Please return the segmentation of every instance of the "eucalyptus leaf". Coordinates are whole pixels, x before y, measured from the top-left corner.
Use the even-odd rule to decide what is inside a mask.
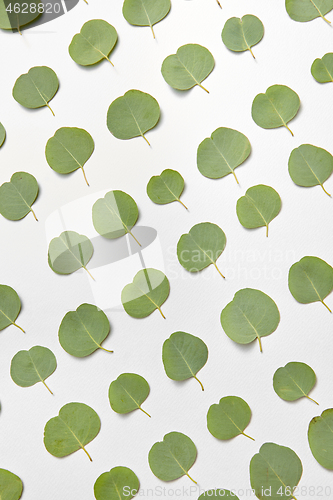
[[[273,333],[278,326],[280,319],[279,311],[275,303],[269,296],[257,289],[246,288],[238,291],[234,296],[233,300],[222,310],[221,317],[221,324],[223,329],[227,336],[237,343],[242,344],[247,344],[258,338],[260,350],[262,353],[262,348],[261,337],[267,336]]]
[[[322,259],[312,256],[306,256],[299,261],[292,265],[289,271],[288,282],[289,289],[294,298],[301,303],[306,304],[319,301],[332,313],[331,309],[324,303],[324,299],[333,291],[333,268]]]
[[[295,452],[289,448],[272,443],[266,443],[261,446],[258,454],[254,455],[250,463],[250,474],[251,486],[254,491],[257,498],[261,499],[267,496],[272,500],[289,500],[294,497],[293,493],[299,482],[302,475],[303,469],[301,461]]]
[[[222,253],[226,244],[226,236],[220,227],[212,223],[206,222],[204,223],[200,223],[192,227],[188,233],[181,236],[177,245],[177,255],[180,263],[188,272],[198,272],[212,264],[223,278],[224,277],[218,268],[216,262],[218,258]]]
[[[197,450],[195,445],[189,437],[179,432],[172,432],[165,435],[162,442],[158,442],[153,445],[148,456],[149,465],[154,475],[162,481],[171,481],[179,478],[185,475],[189,477],[196,485],[197,483],[190,476],[188,472],[195,462],[197,454]]]
[[[251,146],[247,137],[243,134],[235,130],[228,128],[222,127],[215,130],[210,137],[203,140],[198,147],[197,156],[197,165],[201,174],[208,178],[217,179],[232,173],[237,183],[239,183],[234,170],[246,160],[250,154],[251,150]]]
[[[172,202],[177,201],[181,204],[187,209],[187,208],[184,204],[180,199],[182,193],[184,188],[184,180],[182,176],[177,171],[169,169],[165,169],[159,176],[153,176],[149,181],[147,187],[147,193],[149,197],[154,203],[159,204],[167,204]]]
[[[48,252],[48,262],[50,267],[55,273],[64,275],[73,273],[74,272],[81,268],[85,269],[92,278],[93,278],[86,266],[93,254],[93,246],[90,240],[85,236],[72,231],[65,231],[58,236],[50,241]]]
[[[161,309],[161,305],[165,302],[169,295],[170,289],[168,278],[159,270],[149,268],[140,270],[135,276],[132,283],[125,286],[121,294],[121,300],[126,313],[135,318],[143,318],[148,316],[157,309],[165,320],[165,317]]]
[[[318,405],[318,403],[308,396],[308,394],[314,386],[316,382],[316,376],[311,367],[304,363],[298,362],[291,362],[276,370],[273,379],[273,386],[275,391],[282,400],[289,401],[294,401],[299,399],[305,397],[314,402]]]
[[[307,22],[312,20],[318,17],[320,17],[328,23],[331,23],[324,16],[333,9],[333,0],[285,0],[285,4],[287,12],[292,19],[299,22]]]
[[[24,330],[20,326],[15,323],[15,321],[21,309],[21,302],[16,291],[12,288],[6,285],[0,285],[0,331],[9,326],[13,325],[20,329],[25,334]]]
[[[59,337],[59,341],[64,350],[73,356],[81,358],[90,355],[98,349],[101,349],[107,352],[113,353],[100,345],[106,338],[110,331],[110,324],[108,319],[104,312],[95,305],[87,304],[82,304],[74,311],[67,312],[62,321],[58,333]]]
[[[7,0],[0,0],[0,28],[6,30],[11,30],[17,29],[21,35],[21,27],[22,27],[30,23],[36,19],[41,15],[41,9],[44,8],[44,4],[35,0],[16,0],[15,2],[11,2]]]
[[[314,417],[309,424],[308,433],[308,439],[311,451],[314,457],[320,465],[329,470],[333,470],[333,409],[330,408],[326,410],[319,416]]]
[[[279,213],[281,209],[281,200],[279,194],[271,187],[264,185],[258,185],[250,188],[246,191],[245,196],[242,197],[237,201],[236,210],[239,221],[243,227],[250,229],[266,226],[266,237],[268,237],[268,232],[269,224]]]
[[[16,221],[21,219],[31,212],[37,222],[36,215],[31,207],[37,198],[39,189],[38,184],[34,176],[25,172],[17,172],[12,175],[10,182],[3,183],[0,187],[0,214],[7,219]]]
[[[2,123],[0,121],[0,147],[2,146],[5,140],[6,136],[6,131]]]
[[[113,101],[108,109],[107,118],[107,126],[112,135],[119,139],[126,140],[140,136],[144,138],[146,142],[150,145],[144,134],[148,131],[155,127],[159,120],[160,116],[160,108],[158,102],[149,94],[136,90],[130,90],[122,96]]]
[[[23,489],[23,485],[21,479],[16,475],[9,471],[4,469],[0,469],[0,496],[1,500],[19,500],[21,497]]]
[[[222,40],[223,42],[229,50],[237,52],[250,51],[254,59],[255,57],[250,47],[252,47],[260,42],[264,34],[264,27],[260,19],[253,15],[246,15],[241,18],[234,17],[227,20],[222,31]]]
[[[329,196],[331,196],[326,190],[322,184],[329,178],[333,171],[333,158],[331,154],[324,149],[308,144],[303,144],[291,152],[288,164],[289,174],[294,183],[300,186],[308,187],[320,185],[324,191]]]
[[[136,475],[130,468],[119,466],[113,468],[109,471],[104,473],[99,476],[94,485],[94,493],[96,500],[122,500],[131,499],[135,496],[131,493],[139,490],[140,484]]]
[[[123,373],[115,380],[110,384],[109,391],[109,399],[111,407],[116,413],[125,414],[129,413],[139,408],[144,413],[150,417],[150,416],[146,411],[141,408],[142,403],[146,400],[149,394],[150,390],[149,384],[147,382],[142,376],[132,373]]]
[[[60,174],[67,174],[81,168],[87,185],[89,186],[84,169],[84,164],[88,161],[94,150],[94,142],[91,136],[86,130],[73,127],[62,127],[55,132],[54,136],[49,139],[46,145],[45,153],[47,162],[53,170]]]
[[[232,492],[228,490],[224,489],[216,489],[212,490],[208,490],[199,496],[198,500],[200,500],[206,498],[233,498],[233,500],[239,500],[239,498]]]
[[[300,100],[298,95],[293,90],[286,86],[282,85],[273,85],[267,89],[265,93],[258,94],[255,98],[252,104],[252,117],[257,125],[265,129],[277,128],[283,126],[289,130],[292,135],[295,135],[293,133],[287,125],[288,122],[294,118],[298,111],[300,106]]]
[[[47,106],[54,116],[54,113],[48,103],[55,95],[59,86],[58,78],[55,72],[50,68],[46,66],[42,66],[40,67],[34,67],[29,70],[27,74],[23,74],[17,79],[13,88],[13,97],[18,103],[27,108],[34,109]]]
[[[311,73],[317,82],[322,83],[333,82],[333,53],[326,53],[321,59],[317,58],[313,63],[311,67]]]
[[[137,26],[150,26],[154,39],[155,35],[153,25],[159,22],[167,16],[171,8],[171,0],[125,0],[122,9],[124,17],[129,24]]]
[[[221,399],[218,404],[211,405],[207,414],[207,426],[210,433],[216,438],[222,440],[228,440],[241,434],[253,440],[253,438],[244,433],[245,428],[248,426],[251,419],[251,410],[247,403],[242,398],[234,396],[228,396]]]
[[[78,64],[83,66],[87,66],[95,64],[105,59],[114,65],[108,57],[116,44],[118,36],[115,28],[106,21],[97,19],[99,20],[90,20],[83,25],[79,33],[74,36],[69,47],[69,53],[72,59]]]
[[[187,333],[179,331],[172,334],[163,344],[162,357],[164,368],[168,377],[173,380],[179,381],[183,381],[193,377],[194,379],[198,381],[203,391],[205,389],[199,379],[196,376],[199,370],[206,364],[208,357],[208,350],[206,344],[199,338]]]
[[[215,65],[215,62],[213,57],[209,50],[202,46],[197,44],[187,44],[179,48],[176,54],[171,55],[164,59],[161,70],[164,80],[173,88],[179,90],[188,90],[197,85],[208,93],[210,92],[204,87],[201,84],[208,76],[212,71]]]
[[[47,378],[55,371],[57,364],[55,356],[50,349],[40,346],[35,346],[27,351],[23,350],[18,352],[13,358],[11,362],[10,373],[12,379],[19,387],[30,387],[41,381],[51,394],[53,394],[45,382],[46,377]]]

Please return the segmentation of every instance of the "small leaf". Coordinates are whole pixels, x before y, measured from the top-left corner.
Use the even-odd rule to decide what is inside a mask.
[[[254,455],[250,463],[250,474],[251,486],[259,500],[269,495],[270,500],[289,500],[294,497],[293,493],[299,482],[302,475],[303,469],[301,461],[295,452],[289,448],[272,443],[266,443],[261,446],[258,454]],[[262,496],[264,491],[267,491],[266,495]]]
[[[6,136],[6,131],[4,127],[0,121],[0,147],[2,146],[5,140]]]
[[[308,144],[303,144],[291,152],[288,164],[289,174],[295,184],[305,187],[320,185],[326,194],[330,196],[322,184],[329,178],[333,171],[333,158],[331,154],[324,149]]]
[[[48,103],[52,99],[58,90],[59,84],[58,78],[55,72],[51,68],[44,66],[39,67],[34,67],[29,70],[27,74],[21,75],[16,81],[13,90],[13,97],[18,103],[27,108],[33,109],[47,106],[54,116],[54,113]]]
[[[51,269],[58,274],[70,274],[81,268],[85,269],[92,278],[86,266],[93,254],[93,246],[90,240],[85,236],[72,231],[65,231],[58,236],[50,241],[48,252],[48,262]]]
[[[294,401],[304,397],[308,398],[318,404],[318,403],[308,396],[309,393],[316,383],[316,376],[311,367],[304,363],[296,362],[291,362],[276,370],[273,379],[273,386],[275,391],[282,400],[289,401]]]
[[[148,316],[157,309],[158,309],[163,318],[165,317],[161,310],[161,305],[165,302],[169,295],[170,287],[167,277],[159,270],[149,268],[140,270],[135,276],[132,283],[126,285],[122,291],[121,298],[122,303],[125,310],[129,315],[135,318],[143,318]]]
[[[257,125],[265,129],[277,128],[283,126],[289,130],[292,135],[294,135],[287,125],[288,122],[294,118],[298,111],[300,106],[300,100],[298,95],[293,90],[286,86],[282,85],[273,85],[267,89],[265,93],[258,94],[255,98],[252,105],[252,117]]]
[[[250,188],[246,191],[246,194],[237,201],[236,210],[239,221],[243,227],[250,229],[266,226],[266,237],[268,237],[268,232],[269,224],[279,213],[281,209],[281,200],[279,194],[271,187],[263,185],[258,185]]]
[[[59,337],[59,341],[64,350],[70,354],[79,358],[87,356],[99,349],[109,352],[113,352],[108,350],[100,345],[106,338],[110,331],[110,326],[109,321],[104,312],[95,305],[87,304],[82,304],[75,311],[71,311],[66,314],[62,320],[58,333]]]
[[[327,409],[319,416],[314,417],[309,424],[308,435],[309,446],[314,457],[320,465],[329,470],[333,470],[333,409]]]
[[[248,288],[238,290],[233,299],[222,311],[221,316],[221,325],[227,336],[237,343],[242,344],[247,344],[258,338],[260,350],[262,353],[261,337],[267,336],[273,333],[278,326],[280,319],[279,311],[274,301],[267,295],[259,290]]]
[[[20,28],[30,23],[39,17],[43,11],[44,7],[44,4],[35,0],[17,0],[13,3],[4,0],[0,0],[0,29],[10,30],[17,29],[20,34],[22,34]]]
[[[94,485],[94,493],[96,500],[122,500],[131,499],[135,496],[134,491],[138,492],[140,486],[139,481],[135,473],[130,469],[126,467],[122,467],[118,466],[113,468],[108,472],[101,474],[96,481]]]
[[[19,500],[21,497],[23,489],[23,485],[21,479],[16,475],[9,471],[4,469],[0,469],[0,496],[1,500]]]
[[[44,431],[44,443],[45,447],[49,453],[56,457],[62,457],[67,456],[82,448],[91,462],[92,459],[84,447],[96,437],[100,430],[100,419],[96,412],[90,407],[82,403],[69,403],[61,408],[58,416],[51,419],[46,423]]]
[[[4,285],[0,285],[0,330],[2,330],[10,325],[14,325],[25,333],[23,329],[15,323],[15,321],[21,309],[21,302],[15,290],[8,286]]]
[[[219,270],[216,264],[217,259],[222,253],[226,244],[226,236],[220,227],[215,224],[205,222],[193,226],[187,234],[183,234],[180,238],[177,245],[177,254],[180,264],[188,271],[193,272],[197,272],[202,270],[208,266],[213,264],[221,276],[224,277]]]
[[[208,357],[208,350],[206,344],[199,338],[187,333],[179,331],[172,334],[163,344],[162,358],[165,370],[168,377],[173,380],[180,381],[186,380],[192,377],[198,381],[203,391],[205,389],[196,376],[199,370],[206,364]]]
[[[0,214],[7,219],[16,221],[22,219],[31,211],[36,221],[37,219],[35,214],[31,207],[31,206],[35,201],[37,197],[39,189],[38,184],[34,176],[25,172],[17,172],[12,175],[10,182],[3,183],[0,187]]]
[[[307,22],[319,17],[320,17],[328,23],[331,23],[323,16],[333,9],[333,0],[286,0],[285,4],[287,12],[292,19],[299,22]]]
[[[322,83],[333,82],[333,53],[326,53],[321,59],[317,58],[313,63],[311,67],[311,73],[317,82]]]
[[[88,161],[94,150],[94,142],[90,134],[83,129],[72,127],[62,127],[56,131],[53,137],[49,139],[46,145],[45,153],[47,162],[53,170],[60,174],[67,174],[81,168],[87,185],[89,186],[88,182],[86,178],[83,166]]]
[[[45,379],[49,377],[55,370],[57,366],[56,358],[52,351],[47,348],[40,346],[35,346],[27,351],[23,350],[18,352],[13,358],[11,362],[10,373],[12,379],[19,387],[30,387],[41,381],[51,394],[53,394],[45,382]]]
[[[221,399],[218,404],[211,405],[207,414],[207,426],[210,433],[216,438],[222,440],[228,440],[241,434],[253,440],[255,440],[243,432],[248,425],[251,419],[251,410],[247,403],[242,398],[234,396],[229,396]]]
[[[264,34],[264,27],[260,19],[253,15],[246,15],[241,18],[234,17],[227,20],[222,31],[222,40],[228,49],[236,52],[240,52],[248,50],[252,55],[254,59],[255,57],[250,47],[252,47],[260,42]]]
[[[167,57],[163,62],[161,70],[164,80],[173,88],[179,90],[188,90],[197,85],[208,93],[208,90],[201,85],[202,81],[204,81],[212,71],[215,65],[215,62],[213,57],[209,50],[197,44],[188,44],[178,48],[177,53]]]
[[[187,209],[180,199],[182,193],[184,188],[184,180],[182,176],[177,171],[169,169],[165,169],[159,176],[153,176],[149,181],[147,187],[147,193],[149,197],[154,203],[159,204],[167,204],[172,202],[177,201],[181,204]]]
[[[112,135],[119,139],[125,140],[141,136],[150,145],[144,134],[148,131],[155,127],[159,120],[160,116],[160,108],[158,102],[149,94],[136,90],[130,90],[122,96],[113,101],[108,109],[107,118],[107,126]]]
[[[311,256],[306,256],[299,261],[292,265],[289,271],[288,282],[289,289],[294,298],[301,303],[306,304],[319,301],[331,312],[330,308],[324,303],[324,299],[333,291],[333,268],[323,260],[319,258]]]
[[[150,26],[154,39],[155,37],[153,25],[159,22],[166,17],[170,10],[171,6],[170,0],[125,0],[123,6],[122,12],[124,17],[129,24],[137,26]]]
[[[208,490],[201,495],[198,499],[199,500],[206,498],[231,498],[234,500],[239,500],[239,498],[232,492],[228,490],[224,489],[215,489],[213,490]]]
[[[201,142],[198,148],[197,155],[197,165],[201,174],[208,178],[217,179],[232,173],[237,183],[238,181],[234,169],[243,163],[249,157],[251,150],[251,146],[247,137],[241,133],[235,130],[228,128],[222,127],[215,130],[210,137]]]
[[[105,59],[113,65],[108,56],[113,49],[117,41],[117,32],[114,27],[104,20],[90,20],[83,25],[79,33],[74,36],[69,47],[69,53],[72,59],[78,64],[83,66],[87,66],[95,64]]]
[[[144,413],[150,417],[150,416],[146,411],[141,408],[142,403],[147,399],[150,391],[149,385],[145,379],[141,376],[133,373],[123,373],[115,380],[111,384],[109,388],[109,399],[111,407],[116,413],[125,414],[129,413],[139,408]]]
[[[162,481],[172,481],[186,475],[195,483],[198,484],[189,476],[188,472],[195,462],[197,454],[197,448],[189,437],[179,432],[172,432],[165,435],[162,442],[158,442],[153,445],[148,456],[149,465],[154,475]]]

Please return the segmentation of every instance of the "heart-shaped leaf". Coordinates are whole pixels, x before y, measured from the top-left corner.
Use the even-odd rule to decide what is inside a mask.
[[[48,103],[53,98],[57,91],[59,86],[58,78],[55,72],[51,68],[44,66],[39,67],[34,67],[29,70],[27,74],[21,75],[16,81],[13,90],[13,97],[18,103],[27,108],[33,109],[47,106],[51,111],[54,116],[54,113]]]
[[[5,140],[6,136],[6,131],[2,123],[0,121],[0,147],[2,146]]]
[[[90,240],[85,236],[72,231],[65,231],[58,236],[50,241],[48,252],[48,262],[51,269],[58,274],[70,274],[81,268],[85,269],[91,277],[92,277],[86,266],[93,254],[93,246]]]
[[[109,471],[104,473],[99,476],[94,485],[94,493],[96,500],[121,500],[132,499],[138,491],[140,486],[139,481],[135,473],[130,469],[126,467],[122,467],[118,466],[113,468]]]
[[[209,93],[207,89],[201,85],[201,84],[213,70],[215,63],[214,59],[209,50],[202,46],[197,44],[188,44],[178,48],[177,53],[167,57],[163,62],[161,70],[163,76],[166,82],[173,88],[179,90],[188,90],[197,85]]]
[[[222,31],[222,40],[228,49],[236,52],[240,52],[248,50],[252,55],[254,59],[255,57],[250,47],[252,47],[260,42],[264,34],[264,27],[260,19],[253,15],[246,15],[241,18],[234,17],[227,20]]]
[[[316,382],[316,376],[311,367],[304,363],[296,362],[291,362],[276,370],[273,379],[273,386],[275,391],[282,400],[289,401],[294,401],[299,399],[305,397],[313,401],[318,405],[318,403],[308,396],[308,394],[314,386]]]
[[[43,11],[44,7],[44,3],[34,0],[16,0],[14,3],[2,0],[0,2],[0,29],[11,30],[17,29],[20,34],[22,34],[20,28],[30,23],[39,17]]]
[[[97,19],[99,20],[90,20],[83,25],[79,33],[74,36],[69,47],[69,53],[72,59],[78,64],[84,66],[94,65],[104,59],[108,60],[113,65],[112,61],[108,57],[115,45],[118,37],[115,28],[106,21]]]
[[[239,499],[235,494],[235,493],[225,489],[216,489],[212,490],[208,490],[199,496],[198,500],[200,500],[206,498],[233,498],[233,500],[239,500]]]
[[[10,220],[19,220],[25,217],[30,211],[37,222],[37,218],[31,207],[38,195],[39,188],[35,177],[28,173],[24,172],[17,172],[12,175],[10,182],[3,183],[0,187],[0,212],[2,216]]]
[[[326,53],[321,59],[319,58],[315,59],[311,67],[311,73],[317,82],[322,83],[333,82],[333,53]]]
[[[2,330],[10,325],[14,325],[25,333],[23,329],[15,323],[15,321],[21,309],[21,302],[16,291],[12,288],[6,285],[0,285],[0,330]]]
[[[150,416],[146,411],[141,408],[142,403],[146,400],[149,394],[150,390],[149,384],[147,382],[142,376],[132,373],[123,373],[115,380],[111,384],[109,388],[109,399],[111,407],[116,413],[125,414],[129,413],[139,408],[144,413],[150,417]]]
[[[282,85],[273,85],[267,89],[265,93],[258,94],[255,98],[252,105],[252,117],[257,125],[265,129],[279,128],[279,127],[283,126],[289,130],[292,135],[295,135],[293,133],[287,125],[288,122],[294,118],[298,111],[300,106],[300,100],[298,95],[293,90],[286,86]]]
[[[147,187],[147,193],[149,197],[154,203],[159,204],[167,204],[172,202],[177,201],[181,204],[187,209],[187,208],[184,204],[180,199],[182,193],[184,188],[184,180],[182,176],[177,171],[169,169],[165,169],[159,176],[153,176],[149,181]]]
[[[333,470],[333,409],[331,408],[326,410],[319,416],[314,417],[309,424],[308,433],[308,439],[311,451],[314,457],[320,465],[329,470]]]
[[[324,16],[333,9],[333,0],[285,0],[285,4],[287,12],[292,19],[299,22],[307,22],[319,17],[320,17],[328,23],[331,23]]]
[[[251,410],[247,403],[242,398],[234,396],[228,396],[221,399],[218,404],[211,405],[207,414],[207,427],[210,433],[216,438],[222,440],[228,440],[241,434],[253,440],[255,440],[243,432],[246,427],[248,426],[251,419]]]
[[[49,377],[55,370],[57,366],[56,358],[52,351],[47,348],[40,346],[35,346],[27,351],[23,350],[18,352],[13,358],[11,362],[10,373],[12,379],[19,387],[30,387],[41,381],[51,394],[53,394],[45,382],[45,379]]]
[[[170,0],[125,0],[123,6],[123,15],[129,24],[137,26],[150,26],[154,39],[155,37],[153,25],[159,22],[166,17],[170,10],[171,6]]]
[[[23,489],[23,485],[21,479],[16,475],[9,471],[4,469],[0,469],[0,498],[3,500],[19,500],[21,497]]]

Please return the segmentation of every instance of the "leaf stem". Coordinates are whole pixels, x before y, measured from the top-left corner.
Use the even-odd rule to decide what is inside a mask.
[[[84,266],[82,266],[87,272],[94,281],[95,281],[94,277],[92,276],[88,269]]]
[[[223,278],[225,279],[225,276],[221,273],[216,264],[216,262],[213,262],[213,263],[215,267],[218,272],[222,277]]]
[[[88,5],[88,1],[86,0],[84,0],[87,5]]]
[[[44,385],[53,396],[53,393],[47,385],[44,380],[41,380]]]
[[[46,103],[47,107],[49,108],[53,115],[54,117],[55,115],[55,114],[52,109],[48,103]]]
[[[136,238],[132,233],[131,231],[128,231],[131,236],[132,236],[139,246],[142,246]]]
[[[89,184],[87,180],[85,172],[83,167],[81,167],[85,181],[86,181],[87,186],[89,186]]]
[[[166,319],[166,318],[163,313],[161,309],[160,308],[159,306],[158,309],[163,318]]]
[[[331,197],[331,194],[328,193],[324,187],[323,184],[320,184],[320,185],[325,193],[330,197]]]
[[[312,401],[319,406],[319,403],[307,395],[305,395],[307,399],[308,399]]]
[[[177,200],[180,204],[184,206],[186,210],[188,210],[187,206],[178,198],[177,199]]]
[[[91,462],[92,462],[92,458],[91,457],[87,451],[84,447],[83,445],[82,447],[83,451],[85,452]]]
[[[239,182],[237,177],[233,169],[232,171],[233,175],[238,185],[239,185]]]
[[[199,379],[195,376],[193,378],[198,381],[201,387],[202,391],[204,391],[204,389],[203,385]]]
[[[114,65],[111,61],[107,56],[103,56],[105,57],[107,61],[109,61],[112,66],[114,67]]]
[[[289,131],[294,138],[294,135],[290,128],[285,124],[284,123],[284,127],[288,130],[289,130]]]
[[[322,304],[327,308],[330,313],[332,313],[331,309],[325,304],[323,300],[321,300]]]
[[[254,441],[255,441],[255,439],[248,435],[243,432],[242,431],[242,435],[243,435],[248,438]]]
[[[270,225],[266,224],[266,237],[268,237],[268,230],[269,226]]]
[[[18,328],[24,333],[26,333],[23,329],[23,328],[18,325],[14,322],[11,323]]]
[[[150,25],[153,36],[154,40],[155,39],[155,35],[154,31],[153,26],[151,23]]]
[[[217,2],[221,9],[222,9],[222,7],[219,0],[217,0]]]
[[[259,335],[257,337],[259,342],[260,352],[263,352],[262,347],[261,339]]]
[[[36,221],[38,221],[38,220],[32,208],[30,206],[30,211],[31,211]]]
[[[144,410],[140,407],[138,408],[149,417],[151,418],[151,415],[149,414]]]
[[[198,483],[193,479],[192,478],[187,472],[186,474],[189,478],[190,480],[196,484]]]
[[[253,57],[255,59],[256,59],[250,47],[248,49]]]
[[[103,347],[100,345],[99,344],[99,348],[109,353],[113,353],[115,351],[111,350],[108,350]]]
[[[331,21],[330,21],[326,18],[320,13],[321,16],[323,20],[327,22],[329,24],[331,24]]]
[[[200,87],[208,93],[210,92],[203,86],[199,83],[198,84],[199,88]]]
[[[141,134],[141,135],[147,143],[150,147],[151,145],[147,139],[144,134]]]

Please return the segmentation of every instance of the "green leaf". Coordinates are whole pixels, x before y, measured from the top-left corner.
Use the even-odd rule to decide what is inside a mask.
[[[293,492],[297,486],[302,475],[303,469],[301,461],[294,451],[289,448],[272,443],[266,443],[261,446],[258,454],[254,455],[250,463],[250,474],[251,486],[254,491],[256,496],[260,499],[268,497],[272,500],[289,500],[294,497]],[[266,490],[266,495],[262,495]]]
[[[162,357],[164,368],[168,377],[173,380],[180,381],[186,380],[192,377],[199,382],[200,385],[203,391],[204,387],[196,375],[201,368],[206,364],[208,357],[208,350],[206,344],[199,338],[187,333],[179,331],[172,334],[163,344]]]
[[[139,213],[137,205],[133,198],[123,191],[116,190],[106,193],[104,197],[97,200],[92,207],[92,219],[95,230],[102,236],[108,239],[115,239],[125,235],[127,233],[131,235],[137,243],[141,246],[140,244],[131,231],[137,221]]]
[[[226,236],[220,227],[212,223],[207,222],[203,223],[200,223],[192,227],[188,233],[181,236],[177,245],[177,255],[180,263],[188,272],[198,272],[210,265],[213,264],[221,276],[224,277],[217,267],[216,262],[218,258],[222,253],[226,244]]]
[[[289,174],[294,183],[300,186],[308,187],[320,185],[324,191],[328,196],[332,196],[324,189],[323,183],[329,178],[333,171],[333,158],[331,154],[324,149],[308,144],[303,144],[291,152],[288,164]]]
[[[279,194],[271,187],[264,185],[258,185],[250,188],[246,191],[246,194],[237,201],[236,210],[239,221],[243,227],[250,229],[266,226],[266,237],[268,237],[268,230],[269,224],[279,213],[281,209],[281,200]]]
[[[115,380],[110,384],[109,391],[109,399],[111,407],[116,413],[125,414],[129,413],[139,408],[144,413],[150,417],[150,416],[146,411],[141,408],[142,403],[147,399],[150,391],[149,385],[145,379],[141,376],[133,373],[123,373]]]
[[[322,301],[333,291],[333,268],[323,260],[319,258],[311,256],[305,256],[298,262],[292,265],[289,271],[288,282],[289,289],[294,298],[301,303],[306,304],[319,301],[331,312],[330,308]]]
[[[143,318],[148,316],[157,309],[165,320],[165,317],[160,308],[169,296],[170,288],[169,282],[166,276],[159,270],[149,268],[140,270],[135,276],[132,283],[125,286],[121,294],[121,300],[126,313],[135,318]]]
[[[19,500],[21,497],[23,489],[23,485],[21,479],[16,475],[5,469],[0,469],[0,496],[1,500]]]
[[[12,379],[19,387],[30,387],[41,381],[51,394],[53,394],[45,382],[45,379],[49,377],[55,370],[57,366],[56,358],[52,351],[47,348],[39,346],[35,346],[27,351],[23,350],[18,352],[13,358],[11,362],[10,373]]]
[[[309,424],[308,434],[308,438],[311,451],[314,457],[320,465],[327,469],[333,470],[333,409],[327,409],[319,416],[314,417]]]
[[[311,73],[317,82],[322,83],[333,82],[333,53],[326,53],[320,60],[319,58],[315,59],[311,67]]]
[[[328,23],[331,23],[323,16],[333,9],[333,0],[286,0],[285,4],[287,12],[292,19],[299,22],[307,22],[312,20],[318,17],[320,17]]]
[[[224,489],[215,489],[213,490],[208,490],[201,495],[198,499],[199,500],[206,498],[233,498],[233,500],[239,500],[239,498],[232,492],[228,490]]]
[[[262,353],[261,337],[267,336],[273,333],[278,326],[280,319],[279,311],[275,303],[269,296],[257,289],[246,288],[238,291],[234,296],[233,300],[222,310],[221,317],[221,325],[227,336],[237,343],[242,344],[247,344],[258,338],[260,350]]]
[[[289,401],[294,401],[299,399],[305,397],[313,401],[318,405],[318,403],[308,396],[308,394],[314,386],[316,382],[316,376],[311,367],[304,363],[296,362],[291,362],[276,370],[273,379],[273,386],[275,391],[282,400]]]
[[[110,331],[110,326],[109,321],[104,312],[95,305],[87,304],[82,304],[75,311],[71,311],[66,314],[62,320],[58,333],[59,337],[59,341],[64,350],[70,354],[79,358],[87,356],[99,349],[109,352],[114,352],[108,350],[100,345],[106,338]]]
[[[108,472],[101,474],[96,481],[94,487],[94,493],[96,500],[122,500],[131,499],[135,496],[131,492],[138,491],[140,486],[139,480],[134,472],[130,469],[126,467],[122,467],[118,466],[113,468]]]
[[[5,0],[0,0],[0,29],[10,30],[17,29],[20,34],[22,34],[20,30],[21,27],[26,25],[38,18],[41,14],[41,9],[44,8],[44,4],[35,0],[16,0],[13,3],[9,1]]]
[[[252,47],[260,42],[264,34],[264,27],[260,19],[253,15],[246,15],[241,18],[234,17],[227,20],[222,31],[222,40],[228,49],[236,52],[240,52],[248,50],[252,55],[254,59],[255,57],[250,47]]]
[[[48,262],[51,269],[58,274],[70,274],[81,268],[85,269],[91,277],[92,277],[86,266],[93,254],[93,246],[90,240],[85,236],[72,231],[65,231],[58,236],[50,241],[48,252]]]
[[[30,212],[32,213],[36,221],[38,220],[31,206],[35,201],[38,195],[39,188],[35,177],[28,173],[24,172],[17,172],[12,175],[10,182],[3,183],[0,187],[0,212],[2,216],[10,220],[19,220],[25,217]]]
[[[125,0],[122,9],[124,17],[129,24],[137,26],[150,26],[154,39],[155,37],[153,25],[159,22],[166,17],[170,10],[171,6],[170,0]]]
[[[104,59],[108,60],[113,65],[108,56],[113,49],[117,41],[117,32],[114,27],[104,20],[90,20],[83,25],[79,33],[74,36],[69,47],[69,53],[72,59],[78,64],[84,66],[94,65]]]
[[[63,406],[60,410],[58,416],[51,419],[46,423],[44,431],[44,443],[45,447],[49,453],[56,457],[63,457],[73,453],[81,448],[87,455],[91,462],[91,457],[84,447],[96,437],[100,430],[100,419],[96,412],[90,407],[82,403],[70,403]]]
[[[112,135],[119,139],[126,140],[140,136],[144,138],[146,142],[150,145],[144,134],[148,131],[155,127],[159,120],[160,116],[160,108],[158,102],[149,94],[136,90],[130,90],[122,96],[113,101],[108,109],[107,118],[107,126]]]
[[[208,178],[217,179],[232,173],[239,185],[234,169],[243,163],[249,157],[251,150],[251,146],[247,137],[241,133],[235,130],[228,128],[222,127],[215,130],[210,137],[201,142],[198,148],[197,155],[197,165],[201,174]]]
[[[187,209],[187,208],[184,204],[180,199],[182,193],[184,188],[184,180],[182,176],[177,171],[169,169],[165,169],[159,176],[153,176],[149,181],[147,187],[147,193],[149,197],[154,203],[159,204],[167,204],[172,202],[177,201],[181,204]]]
[[[189,437],[179,432],[172,432],[165,435],[162,442],[158,442],[153,445],[148,456],[149,465],[154,475],[162,481],[172,481],[186,475],[195,483],[198,484],[189,476],[188,472],[195,462],[197,454],[197,448]]]
[[[209,93],[201,84],[208,76],[212,71],[215,65],[215,62],[213,57],[209,50],[202,46],[197,44],[187,44],[179,48],[176,54],[171,55],[164,59],[161,70],[163,76],[166,82],[173,88],[179,90],[188,90],[197,85]]]
[[[0,147],[2,146],[5,140],[6,136],[6,131],[4,127],[0,121]]]
[[[0,331],[9,326],[14,325],[25,333],[23,329],[15,323],[15,321],[21,309],[21,303],[16,291],[12,288],[6,285],[0,285]]]
[[[54,113],[48,103],[53,98],[57,91],[59,86],[58,78],[55,72],[51,68],[44,66],[39,67],[34,67],[29,70],[27,74],[23,74],[17,79],[13,88],[13,96],[16,101],[23,106],[30,109],[33,109],[47,106],[54,116]]]
[[[267,89],[265,93],[258,94],[255,98],[252,105],[252,117],[257,125],[265,129],[277,128],[283,126],[287,128],[293,136],[293,133],[287,125],[288,122],[294,118],[298,111],[300,106],[300,100],[298,95],[293,90],[286,86],[282,85],[273,85]]]
[[[87,185],[89,186],[83,166],[88,161],[94,150],[94,142],[91,136],[86,130],[73,127],[62,127],[56,131],[53,137],[49,139],[46,145],[45,153],[47,162],[53,170],[60,174],[67,174],[77,170],[79,168],[81,168]]]
[[[255,440],[243,432],[246,427],[248,426],[251,419],[251,410],[247,403],[242,398],[234,396],[230,396],[220,399],[218,404],[211,405],[207,414],[207,426],[210,433],[216,438],[222,440],[228,440],[241,434],[253,440]]]

